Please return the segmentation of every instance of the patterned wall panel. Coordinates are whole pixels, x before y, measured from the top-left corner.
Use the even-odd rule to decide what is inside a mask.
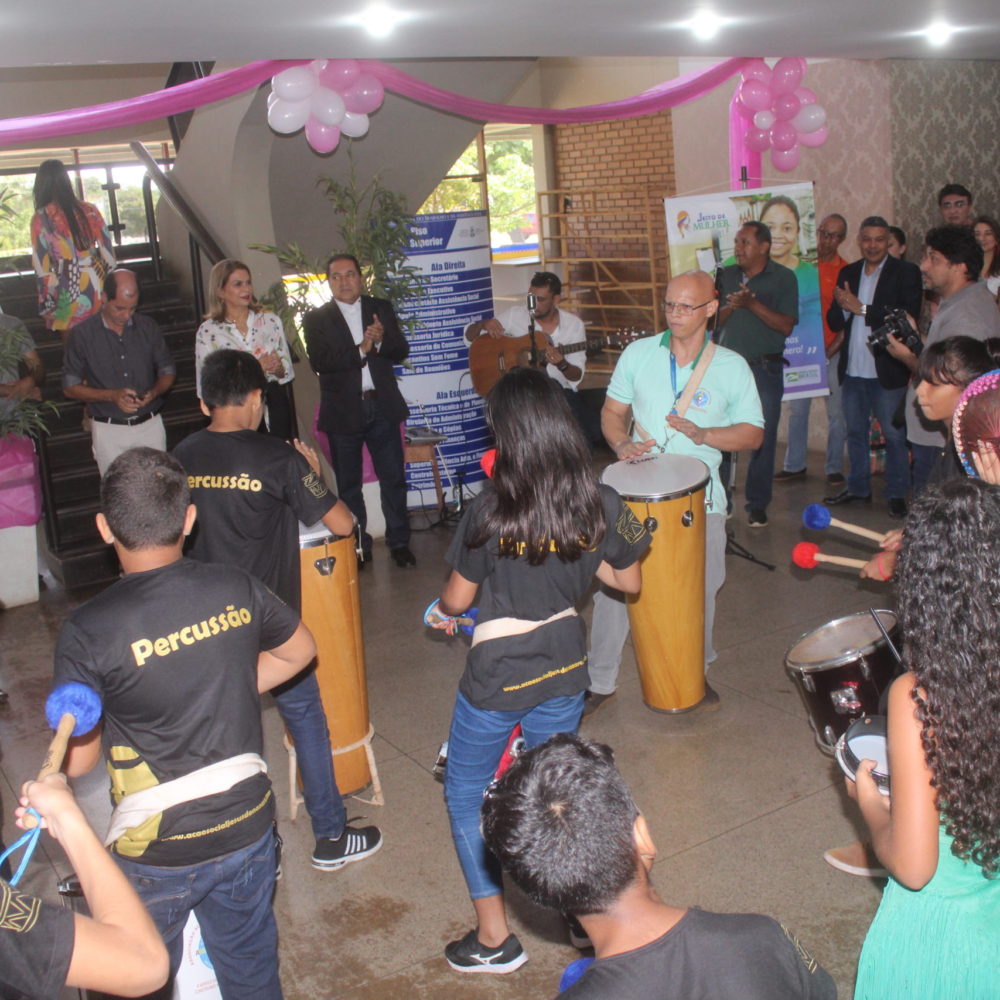
[[[977,210],[996,216],[1000,207],[1000,61],[899,60],[889,63],[890,98],[892,111],[892,153],[894,192],[898,217],[910,236],[910,259],[917,259],[923,232],[940,221],[935,194],[944,183],[959,182],[971,189]]]

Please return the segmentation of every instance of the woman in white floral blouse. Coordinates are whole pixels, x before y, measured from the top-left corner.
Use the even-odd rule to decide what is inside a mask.
[[[236,259],[226,259],[214,265],[209,278],[209,311],[197,332],[195,353],[197,382],[199,397],[201,368],[205,358],[213,351],[224,348],[250,352],[261,363],[268,380],[266,424],[268,432],[287,440],[295,436],[289,394],[285,387],[294,377],[291,357],[281,321],[276,314],[263,311],[254,296],[250,271],[246,264]]]

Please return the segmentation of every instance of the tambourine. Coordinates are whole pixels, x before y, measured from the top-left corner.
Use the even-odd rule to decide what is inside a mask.
[[[854,721],[840,737],[836,745],[834,755],[842,770],[848,778],[855,780],[857,769],[863,759],[875,760],[875,767],[871,773],[880,793],[886,796],[890,795],[890,781],[887,750],[886,717],[877,715],[862,717]]]

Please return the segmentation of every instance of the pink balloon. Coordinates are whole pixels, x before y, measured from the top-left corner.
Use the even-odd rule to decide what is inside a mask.
[[[820,104],[813,104],[802,108],[791,122],[800,133],[813,133],[826,124],[826,111]]]
[[[815,148],[820,146],[825,142],[828,137],[828,128],[824,126],[811,133],[801,133],[799,136],[799,142],[802,146]]]
[[[795,146],[798,140],[798,135],[797,131],[791,123],[782,121],[774,125],[770,133],[771,143],[774,149],[780,151],[786,151]]]
[[[773,149],[771,153],[771,161],[773,166],[777,169],[786,172],[794,169],[798,166],[800,157],[799,151],[797,145],[793,145],[792,147],[786,150]]]
[[[767,150],[771,144],[770,136],[768,131],[756,128],[750,128],[745,136],[745,142],[746,148],[753,152],[761,153]]]
[[[772,71],[763,59],[754,59],[742,72],[742,79],[745,81],[754,79],[764,83],[766,86],[770,84]]]
[[[818,98],[815,92],[808,87],[800,86],[794,90],[794,95],[799,98],[800,104],[804,106],[817,103]]]
[[[363,114],[370,114],[380,107],[384,98],[384,89],[380,80],[371,73],[361,73],[348,89],[342,91],[345,109],[349,112]]]
[[[357,79],[361,72],[360,65],[356,59],[338,59],[329,61],[319,75],[319,81],[321,85],[329,89],[343,92],[348,87]]]
[[[736,111],[745,119],[753,119],[756,113],[755,109],[748,107],[743,101],[741,95],[738,95],[735,104]]]
[[[791,93],[800,85],[803,74],[803,68],[800,61],[797,57],[784,57],[778,61],[772,71],[771,88],[774,94]]]
[[[340,137],[340,128],[327,125],[311,116],[305,126],[305,136],[310,145],[317,153],[326,154],[331,152],[337,147]]]
[[[754,124],[757,128],[765,131],[770,129],[775,123],[777,118],[774,112],[770,110],[765,110],[754,113],[753,120]]]
[[[764,110],[770,108],[772,103],[772,89],[760,81],[752,79],[744,82],[740,88],[740,99],[745,106],[756,111]]]
[[[774,98],[773,109],[775,117],[780,121],[788,121],[794,119],[799,112],[801,107],[801,103],[797,97],[792,93],[783,93],[778,95]]]

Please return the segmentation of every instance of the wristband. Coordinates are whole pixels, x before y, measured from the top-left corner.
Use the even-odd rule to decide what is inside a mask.
[[[882,564],[882,559],[884,552],[880,551],[877,556],[876,560],[876,564],[883,581],[887,581],[891,579],[891,575],[886,575],[885,570]]]

